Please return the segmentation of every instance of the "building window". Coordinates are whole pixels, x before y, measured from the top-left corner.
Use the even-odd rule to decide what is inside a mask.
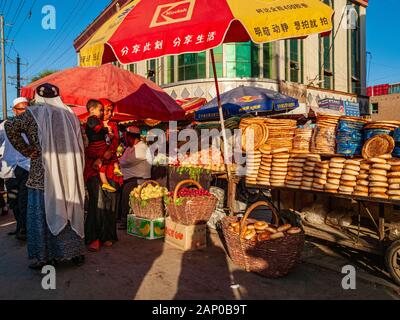
[[[137,64],[135,63],[131,64],[130,63],[129,68],[128,66],[130,72],[137,74]]]
[[[197,53],[183,54],[178,56],[178,71],[179,81],[191,80],[196,79],[204,79],[206,76],[206,52],[200,52],[202,53]]]
[[[334,33],[333,31],[329,36],[323,37],[320,36],[320,78],[321,82],[320,83],[320,87],[332,90],[334,87],[334,55],[332,54],[334,51],[334,43],[333,39]],[[324,3],[332,7],[333,8],[332,0],[324,0]],[[334,26],[332,30],[335,30]]]
[[[214,50],[215,64],[216,67],[217,77],[223,77],[223,45],[213,49]],[[209,73],[211,78],[215,77],[214,76],[213,68],[211,59],[210,58]]]
[[[291,39],[293,40],[285,40],[286,72],[286,80],[292,82],[303,83],[303,40]]]
[[[229,44],[225,46],[226,62],[226,76],[230,78],[236,78],[234,77],[245,78],[258,78],[260,75],[260,64],[259,45],[249,42],[245,43]]]
[[[174,56],[170,56],[166,58],[167,62],[167,84],[176,82],[175,81],[175,58]]]
[[[379,107],[378,103],[372,103],[372,114],[378,114],[379,112]]]
[[[156,74],[157,70],[156,65],[156,60],[154,59],[147,61],[147,78],[152,81],[155,82],[156,82]]]
[[[268,43],[263,45],[263,78],[273,79],[272,78],[273,60],[273,45],[272,43]]]
[[[349,91],[352,93],[361,94],[361,89],[360,72],[361,66],[360,62],[361,58],[360,49],[360,22],[358,18],[360,11],[360,6],[352,3],[349,0],[347,5],[355,7],[355,11],[350,11],[349,15],[354,15],[357,17],[352,17],[351,20],[353,22],[352,27],[348,31],[348,38],[349,46],[348,44],[349,66]]]

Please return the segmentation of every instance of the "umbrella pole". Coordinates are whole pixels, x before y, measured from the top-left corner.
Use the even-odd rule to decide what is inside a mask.
[[[220,121],[222,132],[224,148],[224,160],[227,172],[229,182],[231,179],[231,172],[226,160],[228,159],[228,143],[226,134],[225,129],[224,119],[222,106],[220,94],[218,81],[216,69],[215,58],[213,49],[211,49],[210,52],[212,63],[212,65],[214,76],[215,85],[217,97],[218,106]]]

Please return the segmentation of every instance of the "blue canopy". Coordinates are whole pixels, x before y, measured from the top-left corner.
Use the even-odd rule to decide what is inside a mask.
[[[247,113],[261,112],[278,113],[282,113],[293,110],[299,106],[298,100],[271,90],[255,87],[241,86],[221,95],[221,100],[224,116],[226,118]],[[195,112],[195,121],[206,121],[219,119],[217,99],[216,98]]]

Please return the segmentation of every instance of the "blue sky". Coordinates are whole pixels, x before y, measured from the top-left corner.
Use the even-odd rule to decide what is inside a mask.
[[[18,51],[21,55],[23,63],[29,66],[22,66],[22,77],[30,78],[45,69],[63,69],[77,65],[77,58],[72,45],[73,41],[111,1],[108,0],[0,0],[0,10],[4,13],[7,25],[15,22],[13,26],[6,26],[5,33],[13,43],[7,43],[6,52],[10,59],[14,60]],[[400,82],[400,61],[399,57],[400,47],[399,0],[370,0],[370,5],[367,12],[367,49],[372,55],[372,61],[368,55],[368,85],[384,83]],[[53,5],[56,10],[56,30],[43,30],[42,25],[42,20],[44,16],[41,11],[45,5]],[[8,88],[8,96],[9,106],[16,95],[16,89],[9,83]],[[7,67],[8,76],[16,76],[16,65],[8,62]],[[28,13],[32,7],[32,14],[30,18]],[[7,82],[12,82],[12,79],[7,79]]]

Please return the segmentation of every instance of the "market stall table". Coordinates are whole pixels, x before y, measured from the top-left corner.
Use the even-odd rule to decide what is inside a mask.
[[[303,220],[303,227],[306,235],[325,240],[358,250],[384,256],[387,269],[396,283],[400,284],[400,240],[392,241],[387,237],[387,232],[391,225],[385,222],[385,205],[389,205],[400,206],[400,200],[387,199],[346,195],[338,193],[332,193],[321,191],[307,190],[284,187],[268,187],[257,185],[247,185],[248,188],[267,189],[271,191],[273,199],[276,193],[276,201],[279,212],[281,204],[281,192],[285,192],[313,194],[314,196],[321,195],[329,197],[345,199],[357,202],[358,206],[358,220],[356,225],[344,226],[335,226],[326,224],[322,225],[316,225]],[[372,229],[361,225],[361,207],[363,207],[367,213],[373,224],[374,228]],[[376,222],[366,204],[367,203],[373,203],[378,205],[379,209],[379,215],[378,222]],[[296,197],[294,194],[292,210],[296,211]]]

